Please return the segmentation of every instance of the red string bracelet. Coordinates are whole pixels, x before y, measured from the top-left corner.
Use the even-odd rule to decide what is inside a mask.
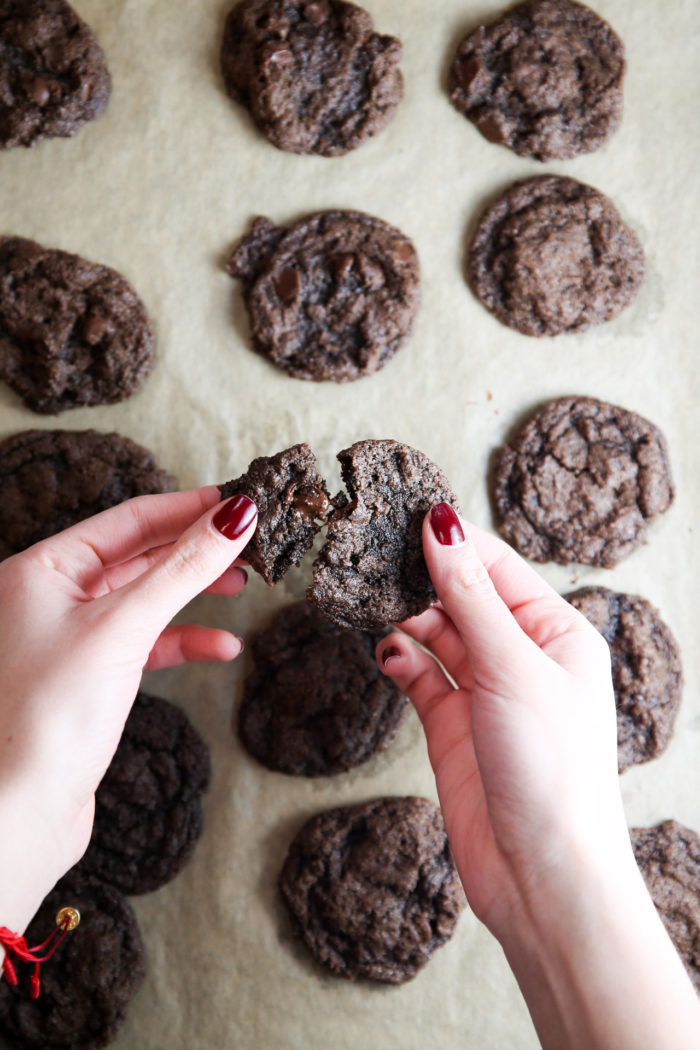
[[[32,999],[38,999],[40,992],[39,972],[41,963],[49,960],[68,932],[76,928],[80,920],[80,915],[77,909],[70,907],[63,907],[56,916],[56,927],[44,942],[31,948],[27,946],[26,939],[5,927],[0,927],[0,944],[5,948],[5,956],[1,967],[9,984],[15,987],[18,983],[17,973],[11,959],[12,954],[22,961],[34,963],[34,974],[30,977],[31,987],[30,995]]]

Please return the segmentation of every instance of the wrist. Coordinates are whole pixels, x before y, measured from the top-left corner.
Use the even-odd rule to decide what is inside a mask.
[[[622,843],[616,853],[594,857],[574,847],[566,862],[522,895],[520,911],[514,912],[511,924],[499,938],[529,1007],[544,1050],[583,1050],[593,1045],[602,1050],[660,1050],[667,1047],[679,1050],[700,1045],[700,1007],[691,984],[657,914],[630,849]]]

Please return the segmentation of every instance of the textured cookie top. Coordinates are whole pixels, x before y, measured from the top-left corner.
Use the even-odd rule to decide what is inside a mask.
[[[298,564],[312,545],[316,535],[331,508],[331,504],[324,480],[317,472],[315,458],[309,446],[301,443],[272,456],[259,457],[252,461],[245,474],[219,487],[222,500],[241,493],[254,501],[258,511],[258,520],[255,532],[242,555],[270,586],[279,581],[291,566]]]
[[[449,75],[449,95],[456,108],[472,121],[489,141],[506,145],[517,153],[542,160],[565,159],[597,149],[618,127],[622,112],[622,82],[625,68],[623,44],[609,25],[588,7],[568,0],[529,0],[510,9],[497,20],[468,34],[459,44]]]
[[[668,509],[675,495],[665,438],[651,422],[622,408],[592,399],[571,397],[554,400],[539,410],[497,454],[493,503],[498,525],[505,538],[524,555],[538,562],[554,561],[564,565],[574,562],[611,568],[644,542],[649,524]]]
[[[630,833],[635,856],[651,896],[669,935],[684,963],[696,990],[700,993],[700,838],[696,833],[673,820],[668,820],[654,827],[632,829]]]
[[[239,245],[226,267],[231,276],[241,278],[250,320],[254,350],[288,373],[298,379],[347,381],[369,375],[385,365],[409,335],[419,303],[419,263],[413,243],[400,231],[370,215],[352,211],[332,211],[313,214],[287,229],[274,226],[267,218],[257,218],[250,233]]]
[[[368,138],[380,131],[390,120],[403,94],[402,76],[397,66],[403,52],[399,39],[374,33],[371,16],[361,7],[335,0],[244,0],[231,10],[226,21],[221,57],[226,88],[231,97],[248,108],[256,125],[277,148],[297,153],[336,156],[358,147]]]
[[[328,775],[346,771],[388,747],[395,736],[407,703],[391,680],[380,672],[373,652],[383,633],[343,629],[330,622],[305,601],[284,607],[267,628],[255,634],[249,644],[255,665],[246,679],[239,717],[240,735],[247,750],[268,768],[291,774],[310,776]]]
[[[80,914],[80,925],[68,934],[49,963],[41,967],[41,996],[33,1001],[29,995],[29,979],[34,966],[16,963],[19,985],[15,988],[0,981],[0,1032],[10,1038],[14,1045],[33,1050],[97,1050],[112,1041],[125,1018],[129,1003],[145,976],[144,951],[135,916],[127,900],[113,887],[72,870],[60,881],[47,897],[26,931],[27,944],[34,945],[43,942],[56,926],[56,915],[63,906],[76,907]]]
[[[350,495],[347,501],[339,501],[329,517],[326,540],[314,563],[314,581],[307,593],[308,599],[330,619],[344,627],[372,629],[416,615],[428,607],[436,598],[422,552],[422,525],[425,514],[436,504],[446,502],[457,508],[456,499],[445,475],[426,455],[404,444],[389,439],[360,441],[339,453],[343,480]]]
[[[109,99],[111,83],[102,52],[91,30],[64,0],[0,0],[0,149],[18,146],[31,146],[47,137],[70,137],[85,123],[99,116]]]
[[[644,277],[644,253],[636,236],[623,222],[612,202],[596,189],[572,179],[555,176],[542,176],[513,184],[482,215],[468,253],[468,277],[471,288],[484,306],[506,325],[530,336],[552,336],[565,332],[578,332],[614,318],[635,298]]]
[[[62,430],[28,430],[14,435],[0,443],[0,558],[5,558],[92,515],[138,495],[174,491],[177,487],[176,480],[157,466],[153,454],[120,434]]]
[[[124,400],[136,390],[151,370],[153,338],[151,325],[142,302],[128,282],[114,270],[62,251],[45,249],[33,241],[11,237],[0,239],[0,375],[22,398],[28,407],[40,413],[57,413],[76,406],[108,404]]]
[[[582,613],[604,637],[610,648],[613,681],[617,711],[618,755],[619,772],[623,772],[632,765],[653,759],[663,752],[670,741],[681,699],[682,669],[678,646],[670,630],[650,603],[639,596],[614,592],[602,587],[585,587],[565,596],[570,603]]]
[[[428,800],[417,798],[383,798],[365,804],[328,810],[309,820],[291,843],[280,877],[280,889],[296,929],[317,960],[337,975],[398,984],[413,977],[435,951],[452,936],[464,899],[438,807]]]
[[[95,821],[91,841],[80,865],[81,869],[106,881],[128,894],[150,892],[165,884],[179,872],[190,857],[202,830],[201,796],[208,786],[210,773],[209,750],[183,711],[166,700],[139,692],[128,718],[116,753],[96,793]]]

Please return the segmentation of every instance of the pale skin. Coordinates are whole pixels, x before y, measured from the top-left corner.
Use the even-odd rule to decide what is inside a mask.
[[[602,636],[505,543],[456,519],[439,540],[427,516],[422,536],[426,560],[439,600],[437,607],[399,625],[404,633],[391,635],[377,647],[380,666],[412,700],[423,723],[449,839],[469,904],[501,944],[523,992],[544,1050],[689,1050],[700,1046],[700,1003],[646,891],[631,848],[618,784],[615,709],[608,650]],[[440,661],[447,675],[430,655],[412,644],[419,641]]]
[[[446,515],[436,533],[434,510],[424,523],[424,554],[440,603],[379,643],[378,663],[412,699],[423,723],[449,837],[471,909],[499,940],[523,992],[544,1050],[687,1050],[700,1046],[700,1005],[641,880],[631,849],[617,779],[615,714],[607,649],[599,634],[510,549],[493,537]],[[0,669],[0,830],[4,841],[0,881],[0,924],[21,933],[52,886],[82,856],[91,832],[95,790],[113,755],[143,671],[191,660],[231,661],[241,650],[241,640],[229,632],[196,624],[168,626],[174,615],[201,591],[236,596],[245,585],[245,573],[235,562],[256,528],[254,504],[218,503],[218,490],[213,486],[190,492],[143,497],[109,510],[0,564]],[[411,642],[420,641],[447,670]]]

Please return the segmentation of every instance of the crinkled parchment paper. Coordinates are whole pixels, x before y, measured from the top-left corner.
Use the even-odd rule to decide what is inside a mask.
[[[641,594],[658,606],[681,643],[687,681],[674,739],[662,758],[624,774],[621,785],[631,826],[672,817],[700,831],[697,603],[699,568],[697,549],[698,258],[697,83],[700,13],[695,1],[598,0],[596,7],[625,40],[628,63],[622,128],[602,150],[575,160],[541,165],[485,141],[449,104],[445,90],[446,69],[461,33],[502,10],[498,0],[370,0],[376,27],[403,39],[405,96],[390,127],[355,152],[335,159],[286,155],[274,149],[224,93],[217,59],[227,0],[74,0],[105,50],[115,87],[105,115],[71,140],[55,140],[0,156],[0,231],[29,237],[113,266],[132,282],[148,306],[158,335],[155,370],[138,394],[122,405],[73,411],[54,418],[35,416],[5,387],[0,388],[0,437],[34,426],[116,430],[151,448],[184,487],[225,480],[242,472],[252,458],[307,440],[332,486],[338,479],[334,453],[358,439],[393,437],[426,452],[448,473],[467,516],[483,526],[493,527],[485,479],[493,450],[521,418],[548,398],[574,393],[601,397],[650,417],[668,437],[678,492],[674,507],[652,530],[647,545],[612,571],[545,567],[544,574],[562,591],[593,582]],[[305,819],[322,808],[388,794],[436,795],[422,736],[412,711],[392,749],[346,776],[311,781],[267,772],[244,753],[231,727],[247,662],[246,654],[231,666],[193,666],[147,676],[144,686],[181,704],[212,748],[213,782],[205,802],[206,828],[191,864],[173,883],[134,902],[146,946],[148,974],[114,1047],[139,1049],[334,1050],[531,1049],[538,1045],[525,1005],[497,944],[467,911],[453,939],[415,980],[399,988],[349,984],[318,970],[293,940],[274,888],[288,841]],[[279,372],[248,350],[248,326],[239,291],[223,271],[224,258],[258,213],[282,224],[323,207],[364,209],[396,225],[414,239],[422,265],[422,305],[410,343],[377,375],[348,385],[302,383]],[[636,303],[616,321],[578,336],[535,340],[503,327],[471,296],[463,277],[466,244],[480,208],[512,180],[546,171],[571,175],[607,193],[642,239],[647,258],[647,281]],[[254,577],[240,598],[202,597],[185,615],[247,635],[306,587],[310,567],[305,563],[273,591]]]

